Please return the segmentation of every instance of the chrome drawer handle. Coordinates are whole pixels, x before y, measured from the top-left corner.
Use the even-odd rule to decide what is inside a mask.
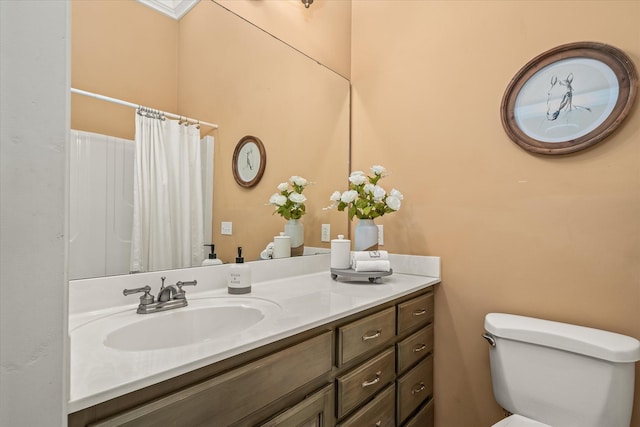
[[[377,330],[371,335],[365,335],[362,337],[362,341],[366,341],[372,339],[378,338],[381,334],[382,331],[381,330]],[[370,330],[369,334],[371,332]]]
[[[425,384],[421,382],[422,383],[417,384],[414,387],[411,392],[412,394],[413,395],[414,395],[422,391],[426,388]]]
[[[381,371],[377,371],[379,372],[376,372],[376,377],[372,380],[363,382],[361,386],[364,388],[371,386],[378,383],[380,380]]]
[[[427,309],[423,308],[421,309],[419,309],[412,312],[413,316],[419,316],[423,315],[427,313]]]
[[[425,348],[426,350],[426,346],[425,344],[421,344],[413,348],[413,352],[416,353],[423,351]]]

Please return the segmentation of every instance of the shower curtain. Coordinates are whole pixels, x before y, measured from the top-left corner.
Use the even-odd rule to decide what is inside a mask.
[[[194,126],[185,126],[174,120],[162,120],[150,114],[142,114],[136,113],[133,209],[133,218],[130,271],[137,272],[199,266],[204,258],[202,185],[199,130]]]

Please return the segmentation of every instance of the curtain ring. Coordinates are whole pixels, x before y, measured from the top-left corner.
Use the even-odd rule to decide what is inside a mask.
[[[200,129],[200,125],[199,120],[197,120],[196,127],[196,129]]]

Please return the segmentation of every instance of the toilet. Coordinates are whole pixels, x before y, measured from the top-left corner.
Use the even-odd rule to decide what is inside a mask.
[[[485,338],[490,344],[490,363],[493,391],[496,401],[511,415],[496,423],[492,427],[629,427],[633,403],[635,364],[640,358],[640,341],[631,337],[601,330],[529,317],[500,313],[490,313],[485,316]]]

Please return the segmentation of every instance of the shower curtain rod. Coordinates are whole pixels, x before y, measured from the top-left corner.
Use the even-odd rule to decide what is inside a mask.
[[[125,101],[119,99],[106,96],[78,89],[72,87],[70,88],[71,92],[90,97],[134,108],[144,107],[143,106]],[[199,120],[177,115],[172,113],[162,112],[165,116],[176,119],[183,120],[189,122],[193,124],[197,124],[209,126],[217,130],[219,125]]]

